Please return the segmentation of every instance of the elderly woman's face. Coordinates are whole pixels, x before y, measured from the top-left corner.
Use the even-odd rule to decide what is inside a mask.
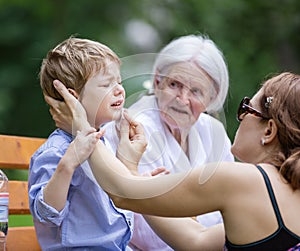
[[[178,63],[168,68],[167,75],[159,76],[155,84],[155,92],[158,102],[158,106],[160,110],[162,118],[167,125],[172,128],[189,129],[197,120],[201,113],[205,111],[210,102],[216,95],[212,79],[200,68],[193,63]]]

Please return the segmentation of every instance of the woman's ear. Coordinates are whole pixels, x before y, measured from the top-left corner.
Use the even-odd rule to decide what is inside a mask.
[[[77,100],[79,97],[79,95],[74,89],[68,88],[69,93],[72,94]]]
[[[158,88],[158,86],[160,82],[160,78],[158,74],[155,74],[154,79],[154,84],[153,82],[154,86],[154,89]]]
[[[153,90],[154,94],[157,94],[157,90],[159,89],[159,85],[161,80],[161,78],[158,73],[157,71],[154,76],[153,83]]]
[[[269,119],[269,120],[266,127],[264,131],[264,137],[263,137],[265,145],[266,144],[271,143],[277,136],[278,128],[274,120],[273,119]]]

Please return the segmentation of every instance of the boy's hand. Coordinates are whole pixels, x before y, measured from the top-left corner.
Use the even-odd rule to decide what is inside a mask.
[[[63,161],[67,162],[69,167],[76,168],[82,163],[89,158],[101,136],[103,136],[104,132],[103,131],[97,132],[95,128],[90,127],[90,128],[84,130],[80,132],[78,131],[76,136],[68,148],[63,158]]]
[[[121,121],[120,126],[120,140],[117,151],[117,156],[128,168],[131,172],[137,173],[137,169],[138,163],[142,155],[146,149],[147,142],[142,125],[136,121],[132,121],[130,117],[127,112],[124,112],[124,117]]]

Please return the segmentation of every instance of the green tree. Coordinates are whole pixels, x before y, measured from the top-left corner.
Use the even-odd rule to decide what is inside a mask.
[[[88,1],[78,0],[69,1],[47,0],[43,1],[29,0],[0,0],[0,25],[1,29],[0,38],[0,132],[6,134],[12,134],[47,137],[50,132],[55,128],[50,116],[39,87],[38,74],[42,58],[46,55],[47,51],[61,41],[72,35],[98,40],[110,46],[121,58],[140,53],[155,53],[172,39],[182,35],[203,33],[212,38],[224,53],[229,67],[230,75],[230,91],[224,111],[229,137],[233,139],[235,130],[238,124],[235,120],[235,111],[241,97],[246,95],[251,96],[256,90],[258,86],[268,74],[284,71],[299,72],[300,38],[299,34],[300,22],[299,16],[300,4],[299,0],[276,0],[272,1],[244,0],[212,0],[208,1],[190,0],[163,0],[159,1],[141,0],[116,0],[112,1],[104,0],[92,0]],[[125,80],[125,87],[129,95],[144,88],[140,84],[145,78],[133,78]]]

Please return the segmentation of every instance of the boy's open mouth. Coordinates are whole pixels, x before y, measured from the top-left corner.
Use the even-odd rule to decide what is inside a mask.
[[[122,106],[122,105],[124,101],[123,100],[119,100],[117,101],[110,106],[115,107],[117,107]]]

